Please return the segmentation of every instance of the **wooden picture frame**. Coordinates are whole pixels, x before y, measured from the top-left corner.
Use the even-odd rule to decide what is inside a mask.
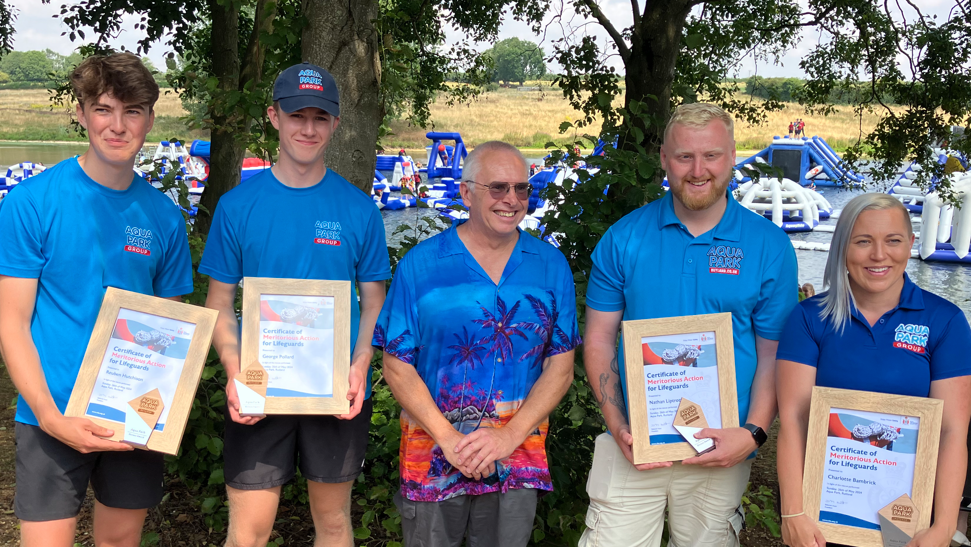
[[[119,370],[157,372],[166,366],[159,366],[159,361],[183,361],[178,377],[166,375],[169,385],[175,384],[174,394],[166,394],[165,399],[171,399],[163,430],[153,429],[144,448],[172,455],[177,454],[209,351],[218,311],[110,287],[106,291],[82,364],[64,415],[89,419],[101,426],[115,431],[110,440],[120,441],[125,438],[124,413],[121,421],[96,417],[90,413],[95,405],[118,417],[118,400],[111,401],[108,406],[92,403],[92,395],[99,386],[98,393],[111,393],[102,387],[110,383],[118,387],[117,370],[106,362],[114,363]],[[170,321],[195,325],[186,346],[185,337],[174,343],[180,352],[185,351],[185,359],[164,355],[175,337],[169,337],[163,346],[160,338],[154,341],[161,347],[153,349],[151,340],[133,341],[118,338],[119,324],[124,321],[126,333],[130,322],[141,319],[156,323]],[[141,354],[134,354],[119,346],[145,348]],[[150,387],[159,387],[149,382],[143,382]],[[152,330],[151,334],[160,336],[158,331]],[[114,360],[116,353],[124,356]],[[149,391],[144,387],[138,387],[140,391]],[[144,329],[133,336],[144,334]],[[152,355],[145,360],[142,355]],[[103,382],[97,382],[100,374]],[[109,345],[113,353],[109,356]],[[135,392],[136,396],[146,395]]]
[[[327,297],[333,299],[333,366],[332,395],[324,397],[275,396],[267,392],[264,414],[347,414],[350,409],[350,402],[347,398],[349,387],[351,312],[351,299],[352,289],[350,281],[286,279],[247,277],[243,279],[242,329],[241,350],[241,368],[245,369],[259,360],[262,337],[260,330],[261,310],[264,295],[275,295],[299,297]]]
[[[830,417],[833,409],[920,419],[918,427],[911,498],[919,512],[917,530],[929,527],[931,516],[944,402],[937,399],[818,387],[813,387],[810,410],[803,483],[804,512],[812,518],[826,538],[838,538],[840,543],[861,547],[884,547],[881,531],[820,521],[821,497],[823,493],[826,461],[829,456]]]
[[[624,321],[622,325],[627,393],[627,405],[633,441],[633,456],[635,464],[678,461],[698,455],[696,451],[688,442],[671,442],[651,444],[648,389],[645,368],[649,366],[644,361],[643,345],[649,344],[643,339],[707,333],[714,333],[714,357],[716,361],[718,386],[717,391],[720,425],[712,423],[711,427],[731,428],[739,427],[731,312],[700,315],[629,321]],[[678,407],[674,404],[671,416]],[[676,390],[671,395],[676,396]]]

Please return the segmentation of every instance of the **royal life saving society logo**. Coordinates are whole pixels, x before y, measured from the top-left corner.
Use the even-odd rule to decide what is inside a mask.
[[[709,272],[721,274],[739,275],[741,266],[741,261],[744,257],[742,249],[737,247],[720,245],[716,246],[711,246],[707,253],[709,260]]]
[[[339,222],[333,221],[315,221],[315,234],[314,243],[335,246],[341,246],[341,227]]]
[[[322,80],[321,74],[315,70],[309,69],[304,69],[299,71],[298,76],[299,80],[299,84],[298,88],[301,90],[309,89],[310,90],[323,91]]]
[[[896,326],[893,347],[904,349],[921,354],[925,353],[929,335],[929,328],[923,325],[909,324],[900,324]]]
[[[125,230],[126,236],[126,244],[124,248],[125,251],[147,256],[151,255],[152,232],[149,230],[131,226],[127,226]]]

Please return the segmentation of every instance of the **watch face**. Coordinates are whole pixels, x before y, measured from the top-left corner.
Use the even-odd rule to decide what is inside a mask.
[[[751,432],[756,443],[760,447],[765,443],[767,439],[767,435],[764,430],[760,427],[753,424],[745,424],[743,427]]]

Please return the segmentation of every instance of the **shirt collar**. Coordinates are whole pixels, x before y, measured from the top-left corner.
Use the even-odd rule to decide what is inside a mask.
[[[447,256],[464,254],[467,250],[457,233],[457,227],[462,224],[468,221],[468,219],[455,220],[451,227],[443,233],[439,241],[439,259]],[[521,229],[517,228],[519,236],[513,255],[518,255],[520,252],[534,255],[539,254],[539,250],[533,244],[535,238],[531,238],[528,234]]]
[[[902,288],[898,308],[914,310],[921,310],[926,308],[923,301],[922,290],[910,280],[908,275],[904,272],[904,284]]]
[[[739,216],[743,207],[735,200],[731,191],[726,189],[727,197],[727,203],[725,211],[718,224],[709,232],[712,238],[730,241],[740,241],[741,226]],[[672,225],[683,226],[682,222],[676,215],[673,204],[673,197],[670,189],[661,200],[661,210],[658,218],[659,230]]]

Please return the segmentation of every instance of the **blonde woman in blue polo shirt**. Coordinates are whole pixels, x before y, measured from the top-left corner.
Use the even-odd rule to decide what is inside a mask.
[[[913,284],[905,272],[914,239],[909,213],[898,200],[883,193],[858,195],[844,208],[834,235],[823,279],[828,291],[803,301],[795,308],[783,332],[777,354],[777,387],[781,425],[778,442],[778,463],[783,519],[782,534],[786,544],[795,547],[827,545],[816,524],[803,512],[803,468],[812,386],[820,386],[942,399],[945,405],[937,472],[933,526],[918,533],[909,546],[948,546],[955,530],[967,461],[966,441],[971,405],[971,364],[965,355],[971,343],[971,328],[959,307]],[[897,330],[928,332],[926,338],[896,340]]]

